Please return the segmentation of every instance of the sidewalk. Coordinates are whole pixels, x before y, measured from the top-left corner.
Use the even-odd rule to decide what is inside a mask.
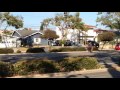
[[[56,73],[42,74],[29,75],[23,76],[19,76],[9,77],[12,78],[71,78],[69,77],[73,78],[71,77],[75,78],[76,75],[76,78],[88,78],[86,77],[93,78],[117,78],[112,76],[114,76],[116,75],[113,75],[111,74],[111,70],[114,74],[115,70],[117,70],[117,72],[119,72],[119,73],[117,73],[116,77],[117,76],[118,77],[120,78],[120,68],[120,67],[119,67],[116,65],[112,65],[113,68],[105,68],[101,69],[87,70],[78,71],[64,72]]]

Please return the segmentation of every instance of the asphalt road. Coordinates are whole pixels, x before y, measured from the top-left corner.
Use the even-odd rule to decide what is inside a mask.
[[[57,77],[60,78],[120,78],[120,71],[119,71],[112,69],[113,70],[109,70],[107,71],[94,73],[84,74],[72,75],[64,77]]]
[[[82,57],[80,56],[84,57],[88,56],[92,57],[96,57],[101,64],[107,63],[108,64],[118,63],[120,59],[120,51],[116,51],[112,50],[114,51],[96,51],[91,53],[86,51],[76,52],[66,52],[52,53],[44,53],[30,54],[14,54],[16,55],[10,54],[4,54],[6,55],[1,54],[0,56],[0,60],[8,62],[10,61],[15,62],[13,61],[24,60],[29,60],[38,59],[42,58],[41,59],[45,58],[46,60],[46,58],[52,60],[60,60],[66,57]]]

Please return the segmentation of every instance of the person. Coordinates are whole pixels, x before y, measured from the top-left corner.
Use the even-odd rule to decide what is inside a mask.
[[[92,52],[93,51],[93,47],[91,41],[89,44],[88,42],[88,47],[87,48],[89,52]]]

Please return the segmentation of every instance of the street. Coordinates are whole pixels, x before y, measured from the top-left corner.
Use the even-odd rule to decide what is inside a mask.
[[[107,63],[108,64],[115,64],[119,62],[120,57],[119,53],[120,55],[120,52],[118,51],[110,50],[112,51],[95,51],[91,53],[86,51],[69,52],[62,52],[54,53],[56,52],[52,53],[39,53],[29,54],[31,53],[25,54],[6,54],[2,55],[1,53],[0,58],[0,60],[3,61],[10,62],[8,61],[15,62],[19,60],[26,60],[41,59],[47,59],[45,58],[52,60],[60,60],[66,57],[84,57],[88,56],[92,57],[96,57],[101,64]]]
[[[85,73],[79,73],[75,74],[75,73],[68,75],[70,74],[67,74],[63,76],[58,76],[50,75],[50,78],[120,78],[120,69],[118,70],[117,70],[112,66],[115,65],[118,67],[118,63],[120,59],[120,51],[116,51],[112,50],[110,51],[95,51],[91,53],[86,51],[72,52],[66,52],[50,53],[41,53],[31,54],[33,53],[29,54],[13,54],[15,55],[11,54],[3,55],[1,53],[0,58],[0,60],[8,62],[11,61],[11,62],[15,62],[19,60],[27,60],[42,59],[58,60],[60,60],[66,57],[85,57],[89,56],[91,57],[95,57],[97,58],[99,63],[104,65],[107,69],[106,71],[101,71],[102,69],[99,70],[95,72]],[[39,76],[36,77],[39,78]],[[88,72],[87,70],[86,72]],[[99,71],[101,72],[98,72]]]

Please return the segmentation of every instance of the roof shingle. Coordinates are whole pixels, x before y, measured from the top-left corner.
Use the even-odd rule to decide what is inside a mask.
[[[34,33],[36,33],[40,31],[32,30],[17,30],[17,31],[21,36],[22,37],[28,36]]]

